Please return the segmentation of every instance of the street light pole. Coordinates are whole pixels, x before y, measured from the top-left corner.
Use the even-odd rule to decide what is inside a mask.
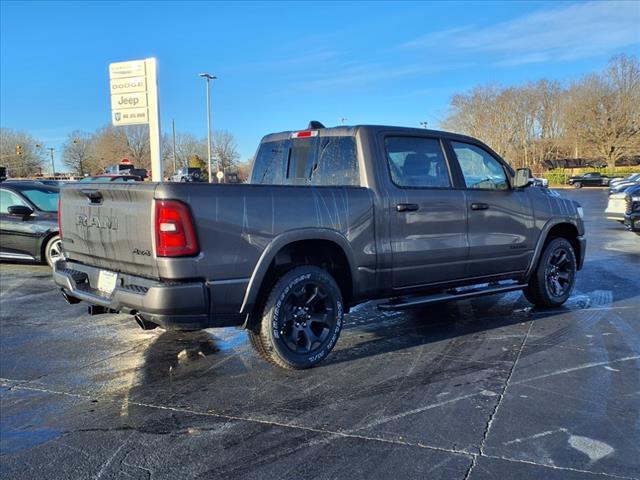
[[[208,159],[208,171],[209,183],[213,183],[212,170],[211,143],[211,114],[210,91],[210,81],[218,78],[207,73],[202,73],[198,75],[206,80],[206,91],[207,113],[207,123],[208,133],[207,137],[208,141],[207,145]]]
[[[50,153],[52,165],[52,177],[55,178],[55,174],[54,155],[54,148],[50,147],[47,149],[51,152]]]
[[[173,141],[173,156],[172,154],[173,160],[173,173],[175,176],[176,170],[176,137],[175,124],[175,120],[172,120]]]

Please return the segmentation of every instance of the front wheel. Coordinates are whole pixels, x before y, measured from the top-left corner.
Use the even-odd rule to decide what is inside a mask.
[[[47,243],[44,249],[44,256],[46,262],[52,269],[56,261],[64,259],[64,254],[63,252],[61,239],[59,235],[54,235]]]
[[[539,307],[556,307],[562,305],[569,298],[574,286],[577,268],[577,264],[574,251],[570,242],[564,238],[555,238],[546,245],[536,269],[523,293],[528,301]]]
[[[305,369],[317,364],[327,356],[336,344],[342,327],[344,310],[341,293],[335,281],[327,271],[315,266],[300,266],[289,271],[280,278],[272,289],[264,307],[260,324],[249,330],[250,342],[259,355],[276,366],[289,369]]]
[[[581,182],[575,182],[573,185],[574,188],[579,189],[583,186],[582,185]]]

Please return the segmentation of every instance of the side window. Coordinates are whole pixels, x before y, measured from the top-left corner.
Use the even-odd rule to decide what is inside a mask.
[[[25,202],[17,195],[7,190],[0,189],[0,214],[7,214],[9,206],[26,206]]]
[[[262,143],[255,158],[254,166],[252,170],[251,183],[258,184],[283,184],[285,179],[287,165],[289,157],[289,140],[284,140],[280,141]]]
[[[386,137],[385,142],[385,147],[392,180],[397,185],[403,187],[422,187],[443,188],[450,187],[451,183],[447,166],[439,139],[414,137]]]
[[[355,139],[349,136],[341,137],[320,137],[320,151],[318,160],[314,165],[311,172],[311,184],[315,185],[354,186],[360,185],[359,169],[357,159]]]
[[[505,190],[509,189],[509,185],[505,171],[501,163],[489,153],[483,149],[474,145],[465,143],[452,141],[451,144],[456,155],[464,177],[467,188],[480,189],[501,190]]]

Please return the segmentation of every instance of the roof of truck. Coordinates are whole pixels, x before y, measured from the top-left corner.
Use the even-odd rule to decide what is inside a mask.
[[[481,140],[464,135],[445,131],[419,128],[385,125],[377,125],[364,124],[360,125],[327,127],[323,128],[308,128],[296,130],[291,130],[268,134],[263,137],[261,142],[277,141],[291,138],[293,134],[304,131],[318,131],[318,136],[355,136],[358,130],[365,129],[369,130],[374,134],[380,131],[384,131],[391,130],[408,134],[419,135],[445,136],[451,138],[482,143]]]

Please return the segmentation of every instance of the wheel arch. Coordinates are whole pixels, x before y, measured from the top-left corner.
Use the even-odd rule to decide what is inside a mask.
[[[328,260],[331,266],[329,270],[340,288],[346,309],[351,300],[357,297],[356,277],[357,271],[349,241],[341,233],[334,230],[314,228],[310,228],[283,233],[274,238],[263,252],[254,269],[248,284],[240,311],[243,314],[251,314],[269,289],[273,281],[272,275],[280,276],[289,269],[301,264],[316,264],[317,259]]]
[[[530,278],[536,269],[545,246],[554,238],[566,238],[571,244],[575,252],[578,269],[579,271],[583,265],[585,253],[578,227],[571,219],[553,219],[548,221],[543,228],[537,242],[532,259],[526,273],[526,278]]]
[[[39,258],[36,259],[41,262],[46,262],[46,255],[45,251],[48,244],[51,239],[60,233],[56,230],[52,230],[48,232],[42,237],[41,236],[40,244],[38,249],[39,253]]]

